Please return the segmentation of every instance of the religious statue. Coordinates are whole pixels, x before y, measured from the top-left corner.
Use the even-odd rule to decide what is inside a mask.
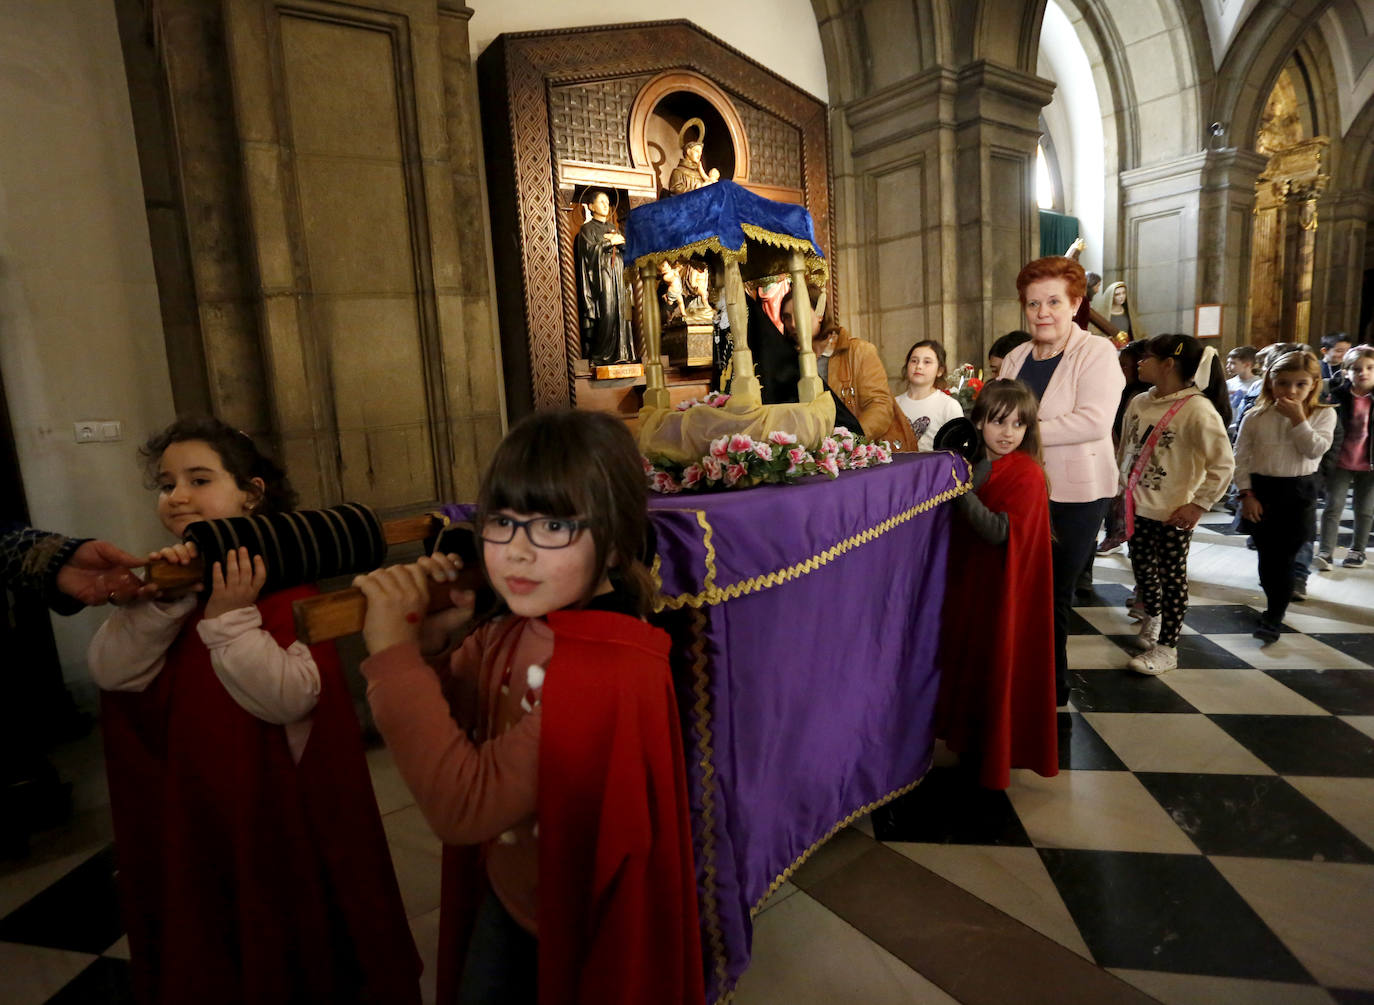
[[[712,304],[710,289],[709,267],[704,259],[694,256],[686,262],[684,282],[685,287],[684,320],[690,324],[713,324],[716,320],[716,311]]]
[[[659,281],[658,290],[661,306],[661,321],[664,326],[683,321],[684,303],[682,280],[679,268],[665,259],[659,262]]]
[[[705,123],[699,118],[692,118],[685,123],[678,134],[682,153],[678,164],[671,173],[668,188],[673,195],[692,191],[719,180],[720,175],[718,170],[713,168],[708,172],[702,162],[702,156],[705,132]],[[695,125],[697,132],[695,139],[688,139],[688,133]]]
[[[605,191],[596,191],[588,206],[591,216],[582,226],[574,241],[582,353],[594,367],[635,361],[633,338],[621,250],[625,238],[610,220],[610,199]]]

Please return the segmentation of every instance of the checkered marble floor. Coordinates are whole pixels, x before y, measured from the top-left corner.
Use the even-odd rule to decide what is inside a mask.
[[[985,1002],[1374,1003],[1374,572],[1340,568],[1311,575],[1308,601],[1292,605],[1281,641],[1265,648],[1250,634],[1264,603],[1255,579],[1255,558],[1222,514],[1208,514],[1190,552],[1191,605],[1179,647],[1179,669],[1153,679],[1125,670],[1136,628],[1123,609],[1132,581],[1126,556],[1099,557],[1093,598],[1072,616],[1070,709],[1060,713],[1060,775],[1047,779],[1018,770],[1005,794],[981,790],[956,766],[936,766],[914,792],[878,810],[800,872],[757,920],[755,967],[742,984],[737,1003],[856,1001]],[[832,945],[805,958],[786,949],[794,923],[769,917],[774,910],[796,916],[829,912]],[[1349,542],[1348,520],[1336,558]]]
[[[1374,569],[1314,573],[1307,602],[1292,605],[1281,641],[1265,648],[1249,634],[1263,601],[1255,582],[1255,557],[1215,513],[1196,534],[1189,562],[1193,594],[1176,671],[1151,679],[1125,671],[1132,626],[1121,607],[1132,582],[1125,556],[1099,557],[1094,598],[1074,611],[1071,644],[1073,687],[1069,710],[1060,712],[1061,773],[1051,780],[1018,770],[1005,794],[978,789],[957,766],[936,766],[916,790],[838,835],[799,870],[756,917],[753,964],[734,998],[736,1005],[1113,1003],[1339,1005],[1374,1002]],[[23,1005],[128,1002],[127,966],[117,911],[98,745],[90,742],[59,754],[63,775],[76,779],[78,815],[68,828],[41,836],[29,861],[0,864],[0,1003]],[[438,850],[382,749],[370,754],[374,780],[414,933],[428,961],[436,939]]]

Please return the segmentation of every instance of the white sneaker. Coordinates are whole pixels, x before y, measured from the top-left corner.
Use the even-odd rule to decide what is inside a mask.
[[[1131,670],[1144,675],[1156,676],[1167,672],[1177,667],[1177,651],[1175,647],[1160,645],[1155,645],[1147,651],[1129,661],[1127,665]]]
[[[1139,632],[1137,637],[1131,640],[1129,644],[1138,651],[1146,651],[1154,647],[1157,643],[1163,617],[1145,615],[1139,623]]]
[[[1314,570],[1321,571],[1329,571],[1331,568],[1331,554],[1320,550],[1313,558],[1311,565]]]

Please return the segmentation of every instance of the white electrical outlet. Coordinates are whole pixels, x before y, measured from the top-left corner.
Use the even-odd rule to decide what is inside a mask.
[[[74,423],[74,438],[77,443],[88,443],[118,441],[122,439],[122,423],[118,421],[94,420],[81,420]]]

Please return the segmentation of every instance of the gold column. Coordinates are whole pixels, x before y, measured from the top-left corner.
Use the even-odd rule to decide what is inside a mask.
[[[666,409],[670,407],[670,395],[666,386],[661,358],[661,323],[658,298],[655,292],[657,280],[654,265],[646,262],[639,267],[639,278],[644,325],[644,348],[647,384],[643,397],[643,407]]]
[[[792,310],[800,348],[799,362],[798,401],[803,404],[812,401],[820,395],[822,389],[811,339],[813,321],[810,295],[805,282],[805,261],[801,251],[794,250],[790,252],[789,269],[792,281]]]
[[[723,269],[727,313],[734,345],[732,359],[733,374],[729,390],[731,397],[729,405],[742,409],[761,405],[761,386],[754,370],[754,363],[747,336],[747,311],[743,283],[737,261],[727,257],[724,262]]]

